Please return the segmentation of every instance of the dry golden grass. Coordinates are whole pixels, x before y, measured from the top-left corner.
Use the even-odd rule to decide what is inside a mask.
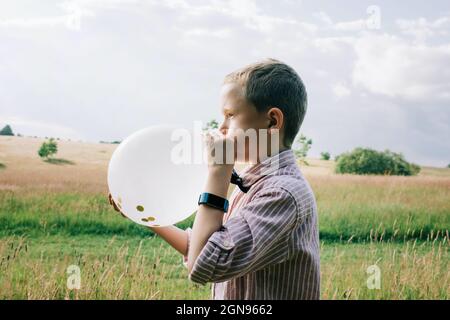
[[[133,239],[132,244],[127,240],[118,241],[114,238],[108,239],[102,238],[96,243],[91,244],[94,248],[90,250],[85,249],[89,246],[88,241],[96,238],[76,238],[71,240],[66,238],[56,238],[60,243],[55,244],[48,240],[31,241],[21,237],[0,238],[0,299],[31,299],[36,300],[63,299],[191,299],[207,297],[208,288],[200,289],[195,285],[186,281],[187,274],[180,262],[180,258],[171,249],[160,241],[155,242],[150,239],[137,240]],[[68,277],[67,268],[74,265],[80,268],[80,290],[73,290],[67,286]]]
[[[27,239],[19,237],[0,238],[0,299],[210,299],[210,285],[199,286],[187,281],[187,270],[182,266],[180,256],[159,239],[110,239],[102,237],[79,237],[75,238],[53,237],[34,239]],[[409,241],[403,244],[389,243],[371,243],[356,245],[334,244],[321,243],[321,272],[322,276],[321,299],[448,299],[450,295],[450,270],[448,266],[448,239],[423,242]],[[80,268],[80,290],[71,290],[66,284],[68,279],[67,268],[73,264]],[[369,289],[367,285],[368,275],[367,268],[375,264],[380,270],[380,289]]]
[[[449,255],[448,237],[442,241],[437,240],[418,243],[417,241],[409,241],[401,245],[389,243],[371,243],[354,247],[339,245],[335,246],[327,244],[322,245],[321,252],[327,254],[326,258],[322,256],[322,260],[329,263],[322,263],[322,284],[321,288],[322,294],[322,299],[387,299],[391,300],[406,299],[448,299],[450,295],[450,270],[448,265]],[[380,289],[369,289],[366,284],[368,277],[367,268],[372,265],[376,265],[380,270]]]
[[[109,160],[117,145],[68,141],[62,140],[58,141],[58,151],[56,158],[63,159],[74,162],[74,164],[50,164],[40,159],[37,152],[44,139],[36,138],[0,136],[0,162],[7,166],[0,171],[0,190],[12,190],[20,192],[37,192],[41,191],[50,192],[66,192],[71,191],[85,193],[107,193],[107,168]],[[301,170],[313,185],[329,185],[333,187],[348,185],[355,185],[356,187],[375,186],[387,187],[392,189],[412,185],[422,188],[441,188],[446,189],[450,188],[450,168],[433,168],[425,167],[417,177],[373,176],[339,175],[333,173],[334,167],[334,161],[327,161],[315,159],[308,159],[309,166],[301,165]]]
[[[58,151],[56,158],[71,161],[75,164],[53,164],[45,162],[38,156],[37,152],[44,139],[37,138],[11,137],[0,136],[0,162],[7,166],[0,173],[0,190],[12,190],[19,193],[38,192],[64,192],[73,191],[85,193],[107,193],[106,181],[107,175],[107,166],[110,158],[117,145],[64,141],[58,141]]]

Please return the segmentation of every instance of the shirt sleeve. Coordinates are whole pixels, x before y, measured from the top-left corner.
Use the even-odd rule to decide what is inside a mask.
[[[233,212],[233,216],[217,231],[212,234],[196,260],[189,276],[190,280],[201,285],[209,282],[223,282],[250,272],[259,270],[271,265],[285,261],[289,257],[290,251],[289,240],[298,219],[297,205],[292,195],[286,190],[280,187],[271,187],[258,192],[249,203]]]

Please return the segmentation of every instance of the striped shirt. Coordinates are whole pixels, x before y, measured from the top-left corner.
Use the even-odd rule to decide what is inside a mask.
[[[246,169],[240,174],[245,186],[252,186],[246,194],[236,187],[231,195],[229,211],[224,217],[222,227],[211,235],[198,257],[189,276],[190,281],[200,284],[212,282],[212,299],[246,299],[255,300],[270,299],[320,299],[320,268],[318,222],[316,203],[312,190],[298,167],[293,151],[288,149]],[[192,230],[188,229],[189,238]],[[186,266],[187,255],[184,260]]]

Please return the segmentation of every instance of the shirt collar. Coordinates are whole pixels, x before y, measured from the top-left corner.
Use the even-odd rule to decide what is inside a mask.
[[[281,168],[285,167],[289,165],[296,164],[296,158],[294,153],[292,149],[286,149],[277,154],[273,156],[268,158],[261,162],[250,166],[244,169],[239,175],[242,178],[244,186],[251,186],[259,180],[264,177],[275,173]]]

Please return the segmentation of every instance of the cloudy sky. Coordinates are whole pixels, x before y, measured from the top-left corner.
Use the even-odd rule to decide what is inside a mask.
[[[218,95],[224,75],[246,64],[268,57],[280,59],[295,68],[304,80],[309,94],[309,105],[302,132],[313,139],[312,156],[326,150],[335,155],[359,146],[403,152],[407,159],[425,165],[446,166],[450,161],[450,6],[448,1],[355,1],[237,0],[233,1],[147,0],[79,0],[67,1],[45,0],[0,0],[0,125],[11,124],[16,133],[91,141],[120,140],[138,129],[160,123],[172,123],[191,128],[196,120],[221,119]]]

